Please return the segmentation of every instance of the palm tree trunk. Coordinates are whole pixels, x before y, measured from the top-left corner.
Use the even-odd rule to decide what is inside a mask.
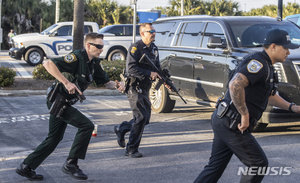
[[[74,27],[73,44],[73,51],[76,50],[81,49],[85,46],[83,46],[84,34],[84,0],[74,0],[74,9],[73,20],[74,24],[73,29]]]

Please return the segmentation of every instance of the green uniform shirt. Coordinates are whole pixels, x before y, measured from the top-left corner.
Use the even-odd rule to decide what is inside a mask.
[[[90,63],[88,57],[88,56],[85,49],[81,50],[76,50],[67,55],[63,57],[55,58],[51,59],[62,73],[69,73],[70,75],[75,77],[80,89],[84,91],[87,87],[91,81],[89,81],[89,74],[92,74],[92,77],[94,81],[95,81],[97,85],[106,83],[110,81],[106,72],[104,71],[99,58],[94,58]],[[76,81],[72,81],[70,82],[74,82]]]

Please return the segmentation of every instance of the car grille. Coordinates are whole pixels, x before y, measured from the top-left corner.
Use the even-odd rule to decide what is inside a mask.
[[[293,61],[294,66],[296,71],[297,71],[298,78],[300,78],[300,61]]]
[[[284,71],[282,63],[275,63],[273,66],[276,71],[278,75],[278,81],[281,82],[285,82],[285,83],[287,82],[286,75]],[[299,74],[299,71],[298,72]]]

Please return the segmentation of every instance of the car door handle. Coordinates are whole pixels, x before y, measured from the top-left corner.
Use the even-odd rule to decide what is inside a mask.
[[[172,53],[168,54],[172,57],[176,57],[178,55],[174,53]]]
[[[68,39],[65,41],[72,41],[72,39]]]
[[[198,60],[202,60],[204,58],[201,56],[194,56],[194,59]]]

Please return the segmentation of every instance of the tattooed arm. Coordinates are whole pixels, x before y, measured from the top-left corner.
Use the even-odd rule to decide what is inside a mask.
[[[241,124],[238,125],[239,130],[242,132],[246,130],[249,126],[249,114],[248,109],[246,105],[245,94],[245,86],[246,88],[249,84],[249,81],[246,76],[240,73],[237,73],[232,79],[229,84],[229,89],[231,98],[233,103],[238,111],[241,115]]]

